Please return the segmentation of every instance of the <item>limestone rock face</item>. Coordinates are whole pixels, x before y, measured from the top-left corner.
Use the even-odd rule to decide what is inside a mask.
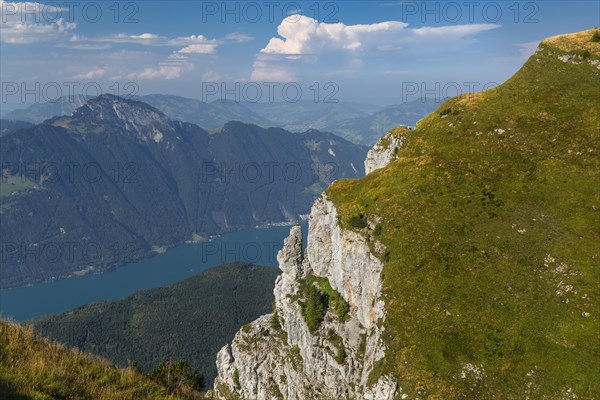
[[[216,398],[255,400],[280,399],[298,400],[313,399],[354,399],[393,400],[398,385],[391,377],[384,376],[369,384],[369,375],[375,363],[384,356],[385,348],[380,339],[383,329],[381,322],[385,319],[385,306],[381,298],[381,261],[372,254],[364,238],[360,234],[342,229],[337,222],[337,210],[324,194],[313,206],[309,220],[308,240],[304,255],[302,251],[302,232],[299,226],[294,226],[277,257],[282,274],[276,280],[274,313],[264,316],[242,328],[236,335],[232,344],[223,347],[217,357],[218,378],[214,381]],[[334,290],[338,292],[349,305],[347,318],[341,318],[329,308],[318,329],[311,332],[303,316],[302,307],[303,302],[301,286],[308,275],[326,279]]]
[[[410,129],[406,127],[400,127],[390,131],[378,141],[368,153],[364,163],[365,167],[365,173],[368,174],[376,170],[383,168],[396,159],[400,149],[403,145],[406,138],[405,132],[406,134]]]
[[[289,275],[295,279],[303,277],[302,261],[303,255],[302,231],[300,226],[294,226],[291,230],[290,234],[284,241],[284,246],[277,256],[279,267],[284,273]]]

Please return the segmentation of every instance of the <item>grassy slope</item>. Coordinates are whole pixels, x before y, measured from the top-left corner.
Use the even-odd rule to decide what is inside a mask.
[[[30,328],[23,328],[17,324],[0,321],[0,398],[8,400],[21,400],[32,399],[39,400],[62,399],[112,399],[116,400],[131,399],[176,399],[177,397],[166,395],[165,389],[156,384],[143,375],[128,369],[117,369],[106,360],[85,355],[77,351],[68,349],[61,345],[42,338]]]
[[[208,383],[212,383],[216,373],[215,361],[218,350],[232,339],[241,326],[271,311],[274,282],[280,270],[270,267],[263,267],[242,263],[234,263],[209,269],[181,282],[156,289],[138,292],[122,300],[89,304],[69,312],[33,320],[34,326],[46,336],[85,351],[103,356],[120,365],[127,365],[128,360],[134,360],[149,371],[161,361],[167,359],[186,359],[202,371]]]
[[[600,70],[586,62],[576,65],[559,61],[558,55],[590,52],[591,59],[600,59],[600,43],[591,43],[592,31],[546,40],[520,71],[497,89],[474,95],[464,95],[450,100],[418,124],[416,130],[408,133],[408,143],[395,163],[358,181],[339,180],[326,192],[339,208],[341,223],[349,229],[348,218],[359,213],[384,217],[378,239],[386,245],[390,253],[384,256],[384,294],[388,312],[385,340],[389,348],[385,360],[377,366],[374,376],[392,371],[409,398],[472,399],[568,398],[569,388],[581,399],[600,398],[599,305],[599,178]],[[486,371],[482,380],[468,373],[461,379],[461,371],[467,362]]]

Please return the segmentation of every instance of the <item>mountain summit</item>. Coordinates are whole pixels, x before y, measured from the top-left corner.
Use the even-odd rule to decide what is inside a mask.
[[[88,101],[74,112],[71,116],[55,118],[49,121],[50,124],[71,130],[89,133],[119,132],[131,138],[136,138],[143,141],[153,140],[158,143],[162,141],[163,136],[176,133],[173,122],[161,111],[145,103],[139,101],[126,99],[109,94],[104,94]]]

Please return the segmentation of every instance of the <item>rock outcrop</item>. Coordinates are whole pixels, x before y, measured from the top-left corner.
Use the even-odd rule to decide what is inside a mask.
[[[372,254],[364,238],[357,233],[342,229],[338,223],[337,211],[333,203],[324,195],[314,204],[309,220],[308,242],[304,253],[300,226],[294,226],[277,257],[282,273],[276,281],[274,311],[243,327],[236,335],[232,344],[222,348],[217,359],[218,377],[215,381],[215,396],[220,399],[243,399],[248,400],[285,399],[294,400],[317,399],[393,399],[398,384],[388,376],[370,376],[376,362],[384,356],[385,348],[381,340],[386,312],[381,296],[382,285],[381,278],[382,262]],[[307,288],[311,286],[324,289],[323,294],[329,293],[329,306],[325,306],[324,316],[317,326],[310,327],[306,310],[308,301]],[[333,308],[333,297],[348,308],[340,311]]]
[[[404,144],[406,137],[406,133],[410,132],[410,128],[402,126],[403,127],[396,128],[390,131],[378,141],[368,153],[364,162],[365,168],[365,173],[368,174],[376,170],[383,168],[396,159],[398,155],[399,150]]]

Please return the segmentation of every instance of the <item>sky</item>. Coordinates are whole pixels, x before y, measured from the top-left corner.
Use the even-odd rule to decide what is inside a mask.
[[[52,101],[61,95],[111,93],[120,95],[161,93],[196,98],[205,101],[305,101],[324,102],[347,101],[384,105],[401,103],[423,97],[443,98],[496,86],[514,74],[532,53],[543,38],[600,26],[600,1],[325,1],[321,2],[251,1],[61,1],[17,2],[0,0],[0,79],[2,83],[1,107],[5,111],[36,102]]]

